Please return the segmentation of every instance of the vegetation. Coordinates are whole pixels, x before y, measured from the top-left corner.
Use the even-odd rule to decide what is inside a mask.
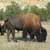
[[[43,19],[45,21],[50,20],[50,3],[48,3],[47,8],[48,9],[41,8],[41,9],[36,6],[31,6],[27,5],[22,11],[20,7],[16,2],[11,2],[11,5],[9,5],[6,7],[6,11],[4,13],[3,9],[0,9],[0,20],[2,20],[10,16],[15,16],[20,13],[28,13],[29,12],[34,13],[38,15],[40,15],[42,21]]]
[[[48,3],[47,7],[48,19],[50,19],[50,3]]]
[[[6,11],[5,12],[6,16],[14,16],[19,13],[21,12],[20,6],[16,3],[15,2],[11,2],[11,5],[9,5],[6,7]]]
[[[1,9],[0,12],[0,20],[4,19],[5,17],[5,15],[3,9]]]

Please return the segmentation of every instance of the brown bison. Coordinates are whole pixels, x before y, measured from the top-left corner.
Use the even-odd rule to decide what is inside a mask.
[[[37,37],[37,41],[41,41],[39,42],[47,40],[46,39],[46,35],[45,38],[45,40],[43,40],[44,39],[44,36],[43,39],[42,38],[43,37],[39,37],[42,35],[42,36],[44,35],[40,33],[41,28],[42,26],[41,25],[41,21],[39,16],[31,13],[27,13],[25,14],[18,14],[18,15],[14,17],[14,16],[7,18],[7,20],[5,20],[5,26],[8,31],[7,36],[9,42],[10,39],[9,38],[10,32],[12,32],[12,36],[14,40],[15,34],[15,29],[19,31],[22,30],[23,32],[23,38],[26,38],[27,34],[29,34],[32,40],[33,39],[35,35]],[[41,38],[42,39],[38,39],[40,38]],[[44,32],[43,31],[43,33],[44,33]]]

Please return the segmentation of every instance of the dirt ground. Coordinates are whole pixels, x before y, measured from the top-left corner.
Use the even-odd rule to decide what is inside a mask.
[[[47,30],[47,38],[46,42],[39,43],[39,42],[30,41],[26,41],[22,40],[22,33],[20,31],[19,33],[17,32],[15,36],[18,40],[16,41],[18,42],[12,42],[14,41],[8,42],[7,43],[7,38],[6,34],[7,36],[6,32],[4,36],[0,36],[0,50],[50,50],[50,23],[48,22],[44,22],[42,23],[43,27],[45,27]],[[10,37],[11,37],[11,36],[10,35]]]

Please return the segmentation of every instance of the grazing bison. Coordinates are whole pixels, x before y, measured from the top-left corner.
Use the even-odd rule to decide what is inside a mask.
[[[40,17],[34,14],[31,13],[26,13],[26,14],[19,14],[16,16],[15,17],[13,16],[13,17],[9,17],[9,18],[7,18],[7,20],[5,20],[5,26],[8,31],[8,33],[7,33],[8,42],[10,39],[9,39],[9,36],[11,31],[12,33],[13,40],[15,36],[15,29],[19,31],[21,30],[23,31],[23,38],[26,38],[27,34],[29,34],[32,40],[33,39],[35,35],[37,37],[37,41],[40,41],[39,38],[41,38],[41,41],[43,41],[43,39],[44,39],[45,42],[45,40],[43,36],[43,34],[46,34],[43,31],[42,34],[40,32],[41,29],[44,30],[41,28],[41,20],[40,20]],[[42,38],[43,37],[43,39]],[[42,36],[41,35],[42,35]],[[40,37],[41,36],[41,37]],[[46,38],[46,37],[45,38]]]

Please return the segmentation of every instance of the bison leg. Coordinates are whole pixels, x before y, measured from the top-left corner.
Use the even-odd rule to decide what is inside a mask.
[[[34,34],[30,34],[30,38],[31,40],[34,39]]]
[[[13,28],[12,33],[12,37],[14,38],[12,38],[14,41],[15,37],[15,30]]]
[[[25,31],[23,31],[23,38],[27,38],[27,32]]]
[[[7,30],[7,40],[10,41],[9,37],[10,35],[10,30]]]
[[[27,28],[24,28],[23,31],[23,38],[27,38]]]

